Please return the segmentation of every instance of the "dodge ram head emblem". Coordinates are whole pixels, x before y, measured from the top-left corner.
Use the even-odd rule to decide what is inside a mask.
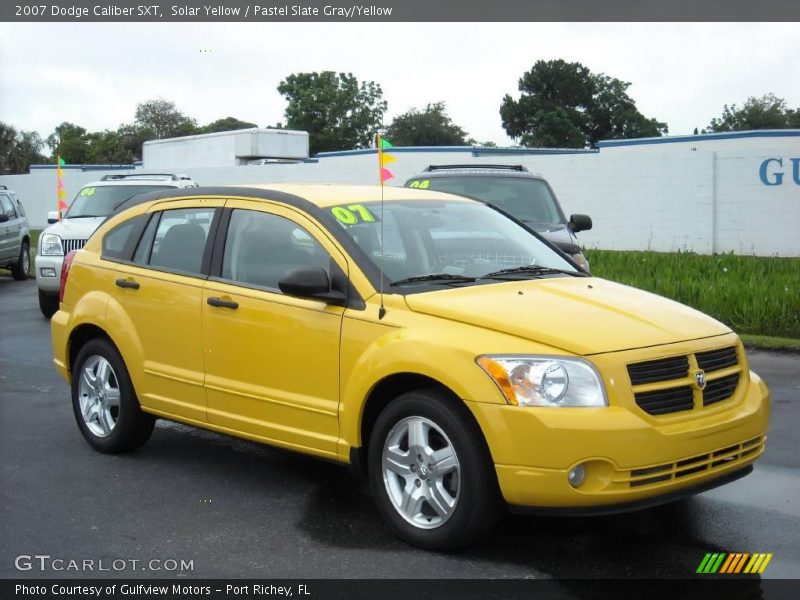
[[[703,370],[697,370],[695,374],[696,385],[698,389],[702,391],[706,386],[705,374]]]

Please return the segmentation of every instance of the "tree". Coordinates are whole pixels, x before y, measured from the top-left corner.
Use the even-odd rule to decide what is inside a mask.
[[[303,130],[309,133],[311,154],[327,151],[368,147],[376,130],[380,127],[388,104],[383,99],[381,86],[373,82],[360,82],[350,73],[325,72],[294,73],[279,83],[277,90],[289,101],[285,110],[286,128]]]
[[[642,115],[627,92],[631,84],[603,74],[594,74],[579,62],[568,63],[561,59],[548,61],[539,60],[519,80],[520,99],[514,100],[509,94],[504,97],[500,109],[502,124],[509,136],[520,141],[525,146],[564,147],[586,147],[605,139],[659,136],[667,131],[666,124]]]
[[[62,122],[46,140],[47,145],[50,149],[53,156],[59,155],[66,161],[72,163],[81,164],[90,162],[89,157],[90,151],[87,130],[74,124],[67,122]]]
[[[159,139],[192,135],[198,133],[196,120],[186,116],[178,110],[173,102],[159,98],[138,104],[135,113],[135,124],[144,129],[152,132],[152,139]]]
[[[241,121],[233,117],[227,117],[215,121],[199,128],[198,133],[212,133],[236,130],[254,128],[258,126],[253,123]]]
[[[43,162],[45,159],[40,150],[45,145],[38,133],[34,131],[23,131],[17,132],[15,128],[7,124],[0,122],[0,173],[21,174],[28,172],[29,166],[33,163]]]
[[[722,116],[713,119],[703,133],[766,129],[800,128],[800,108],[790,109],[784,99],[770,93],[759,97],[749,97],[740,109],[735,103],[730,106],[724,105]]]
[[[456,146],[468,144],[467,133],[460,127],[454,124],[446,112],[446,108],[444,102],[437,102],[432,104],[428,104],[424,110],[420,111],[414,108],[394,118],[386,131],[386,138],[398,146]]]

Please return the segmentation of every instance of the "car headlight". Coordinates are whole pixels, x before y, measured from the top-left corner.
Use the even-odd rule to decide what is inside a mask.
[[[41,255],[45,256],[63,256],[63,250],[61,238],[55,234],[43,234],[41,237]]]
[[[477,358],[476,362],[495,382],[510,404],[522,406],[569,407],[588,407],[607,406],[607,402],[604,387],[594,367],[586,361],[576,358],[549,356],[520,356],[484,355]]]

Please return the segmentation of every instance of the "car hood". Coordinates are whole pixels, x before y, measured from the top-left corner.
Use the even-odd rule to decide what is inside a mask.
[[[464,287],[407,295],[406,302],[413,311],[487,328],[528,339],[580,355],[596,354],[665,344],[720,335],[730,332],[729,328],[704,314],[681,304],[653,294],[598,278],[560,277]]]
[[[58,235],[64,239],[87,239],[108,217],[90,217],[88,218],[77,218],[73,219],[67,218],[48,226],[42,233],[53,234]]]

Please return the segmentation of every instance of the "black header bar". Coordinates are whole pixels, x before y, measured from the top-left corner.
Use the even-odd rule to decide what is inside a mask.
[[[4,0],[0,4],[0,21],[15,22],[272,22],[614,22],[688,22],[695,21],[738,22],[754,21],[767,22],[800,22],[800,2],[795,0],[487,0],[187,0],[164,2],[152,0]]]

